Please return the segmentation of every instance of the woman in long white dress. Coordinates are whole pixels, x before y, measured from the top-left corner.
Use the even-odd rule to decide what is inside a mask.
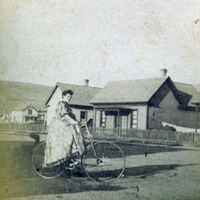
[[[71,157],[73,153],[80,152],[78,153],[82,155],[84,151],[84,146],[83,139],[82,135],[78,126],[78,122],[75,115],[74,115],[70,106],[69,103],[71,99],[73,94],[73,90],[66,90],[62,92],[62,99],[57,105],[55,114],[51,121],[48,129],[48,133],[46,143],[45,155],[44,162],[45,167],[49,164],[57,165],[67,160]]]

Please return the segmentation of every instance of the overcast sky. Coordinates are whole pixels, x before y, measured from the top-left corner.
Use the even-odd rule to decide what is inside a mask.
[[[169,76],[175,81],[193,84],[200,83],[200,0],[84,0],[0,0],[0,80],[6,80],[28,82],[54,86],[56,82],[60,82],[76,84],[82,84],[84,79],[89,79],[91,86],[103,87],[107,83],[112,80],[125,80],[158,77],[160,68],[167,68]]]

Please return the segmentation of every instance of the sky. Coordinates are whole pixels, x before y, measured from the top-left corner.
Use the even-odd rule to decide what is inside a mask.
[[[200,0],[117,0],[16,0],[0,0],[0,80],[27,82],[52,86],[59,82],[82,85],[84,79],[89,79],[89,85],[96,87],[104,87],[109,81],[118,80],[126,80],[160,77],[160,69],[166,68],[173,81],[192,84],[200,84],[200,78]]]

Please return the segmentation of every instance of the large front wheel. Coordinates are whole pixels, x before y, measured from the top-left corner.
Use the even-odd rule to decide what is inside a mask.
[[[89,178],[95,181],[105,182],[117,179],[123,174],[125,167],[125,159],[123,151],[121,150],[119,146],[111,142],[97,142],[92,145],[89,146],[82,158],[82,166],[84,171]]]
[[[34,148],[32,156],[32,165],[35,172],[40,176],[47,179],[52,179],[58,177],[62,174],[63,170],[63,166],[60,164],[61,165],[51,166],[45,166],[44,168],[44,156],[45,154],[46,142],[44,141],[40,143]]]

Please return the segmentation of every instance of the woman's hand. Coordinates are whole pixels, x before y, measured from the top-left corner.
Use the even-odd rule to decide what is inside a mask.
[[[78,121],[74,121],[73,124],[74,125],[78,125],[79,124]]]

